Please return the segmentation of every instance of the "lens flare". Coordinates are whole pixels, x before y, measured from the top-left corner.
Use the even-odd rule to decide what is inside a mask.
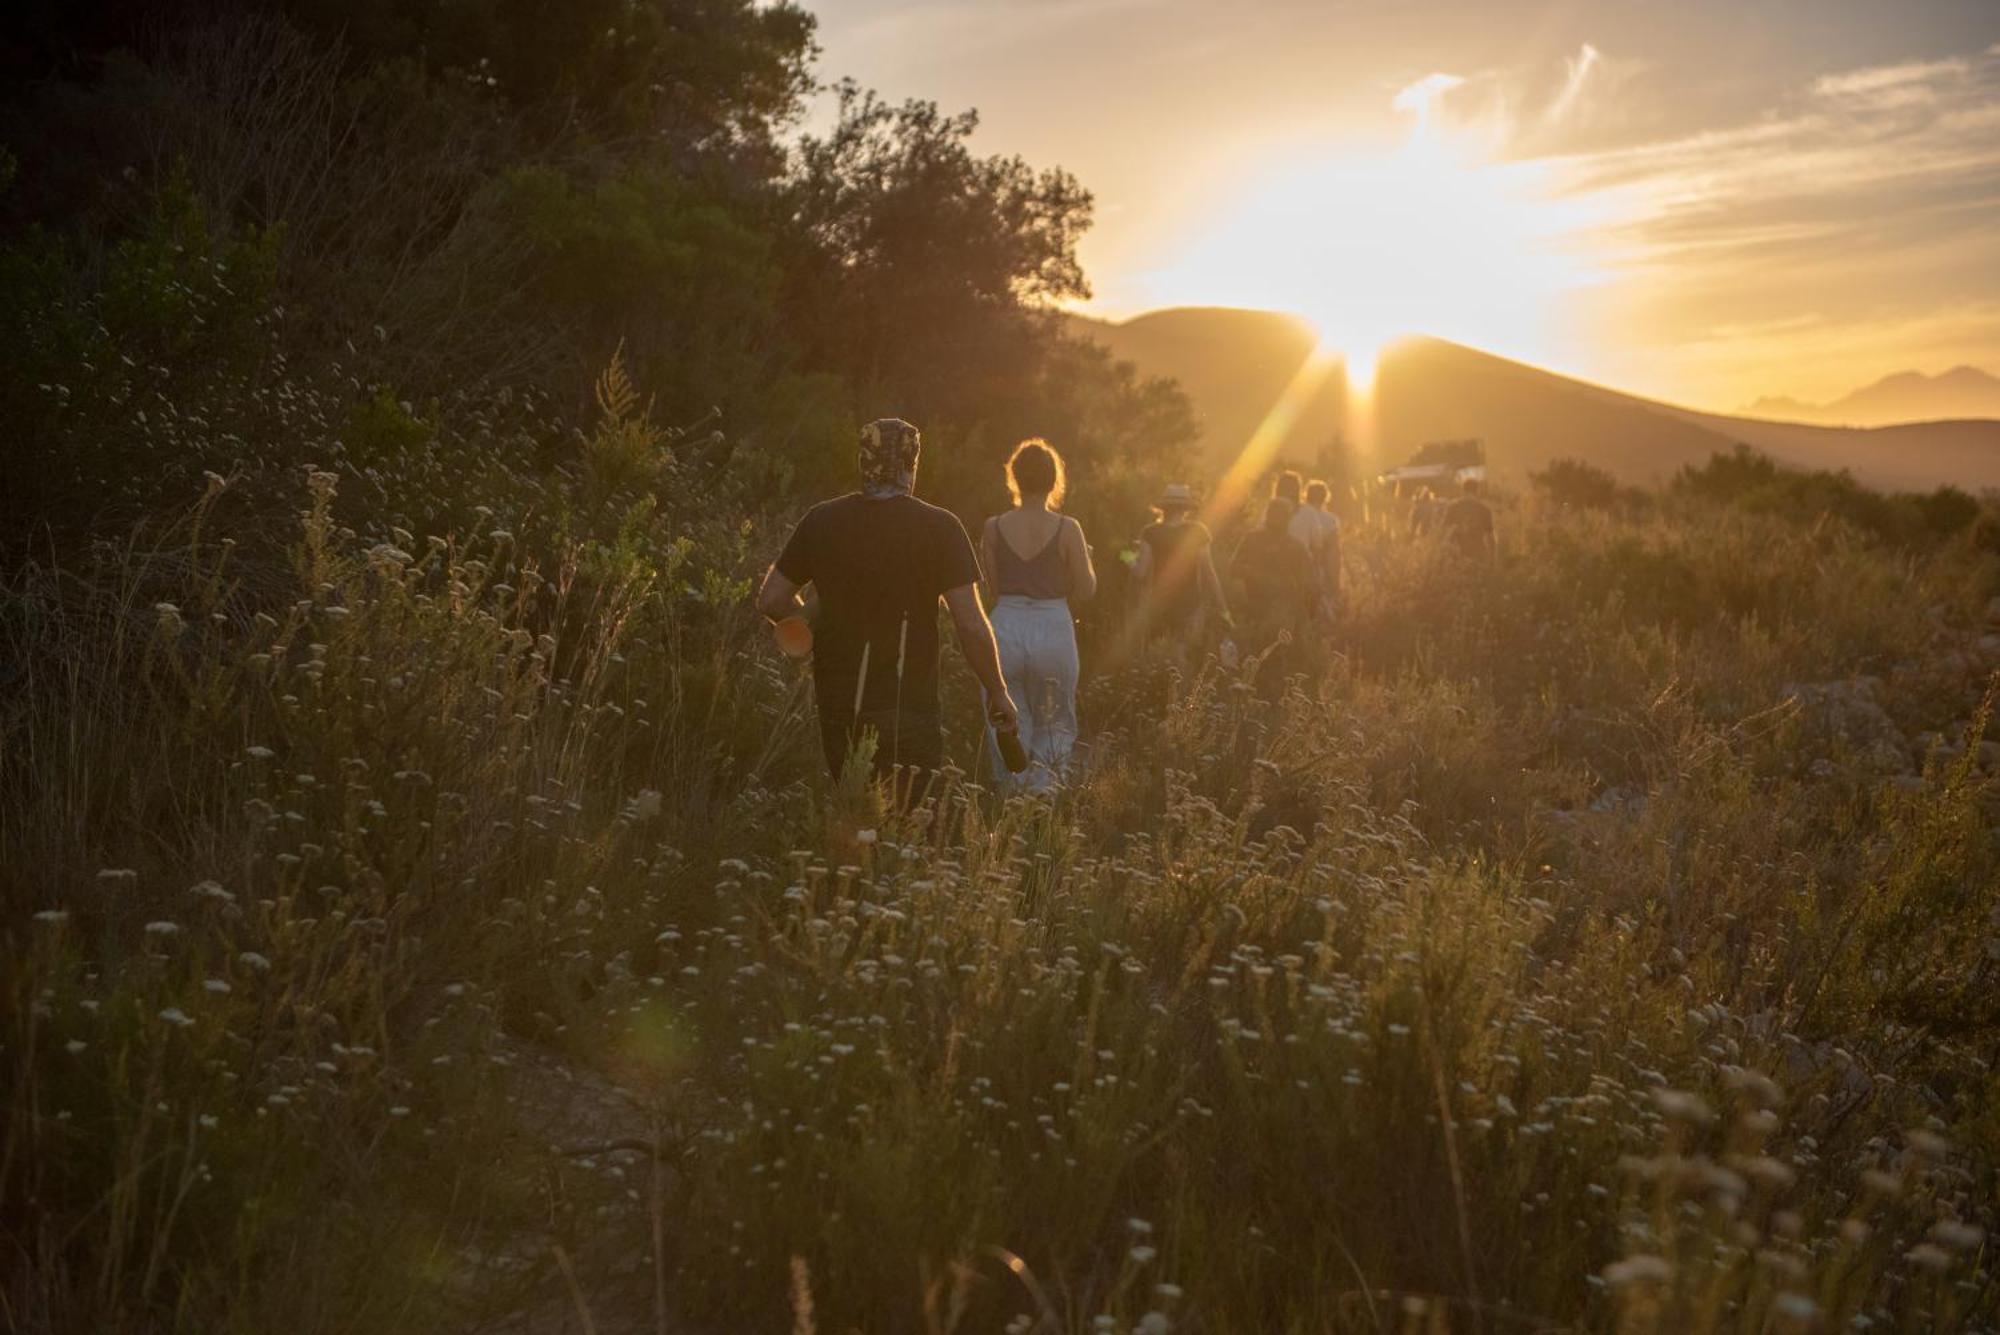
[[[1428,333],[1532,361],[1550,361],[1562,346],[1562,297],[1599,277],[1597,260],[1584,240],[1602,220],[1603,205],[1564,194],[1551,163],[1491,161],[1489,144],[1439,124],[1436,104],[1452,85],[1438,80],[1397,103],[1417,121],[1407,139],[1390,150],[1301,144],[1276,152],[1272,165],[1176,251],[1149,281],[1155,304],[1255,307],[1296,313],[1311,322],[1346,362],[1350,384],[1367,386],[1385,345],[1403,334]]]

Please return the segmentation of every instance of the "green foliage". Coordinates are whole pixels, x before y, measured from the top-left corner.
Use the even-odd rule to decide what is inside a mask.
[[[946,115],[932,103],[913,101],[894,108],[849,82],[840,85],[837,123],[827,134],[803,139],[784,195],[802,247],[788,287],[788,304],[799,311],[798,334],[809,362],[841,371],[865,392],[881,396],[913,420],[970,424],[988,394],[1032,379],[1048,335],[1031,308],[1089,294],[1075,248],[1091,217],[1091,197],[1072,176],[1059,170],[1036,171],[1018,158],[977,157],[969,146],[977,115]]]
[[[216,227],[181,175],[172,177],[134,235],[118,242],[107,259],[97,300],[102,320],[129,355],[160,361],[176,361],[197,350],[210,357],[238,357],[257,343],[256,326],[274,288],[278,242],[277,233],[232,236],[227,226]]]
[[[23,222],[0,250],[0,303],[29,349],[0,390],[37,456],[65,460],[64,494],[112,495],[149,470],[232,470],[228,440],[258,440],[272,413],[245,414],[249,391],[302,380],[341,399],[382,384],[417,402],[531,389],[582,417],[596,372],[616,347],[653,396],[659,422],[727,432],[688,451],[710,470],[727,465],[760,498],[846,484],[854,422],[891,410],[913,416],[939,444],[1061,431],[1074,468],[1119,473],[1138,449],[1172,451],[1191,430],[1183,399],[1062,342],[1046,306],[1087,291],[1075,254],[1090,198],[1067,174],[973,151],[974,118],[915,103],[895,109],[849,85],[832,130],[782,149],[773,136],[803,113],[811,21],[790,6],[651,0],[638,6],[502,6],[475,14],[341,7],[342,42],[325,35],[335,16],[309,3],[136,35],[99,81],[24,111]],[[164,446],[163,431],[116,429],[59,412],[82,367],[116,376],[124,358],[137,373],[129,392],[94,384],[77,400],[172,412],[214,439]],[[409,477],[417,439],[375,438],[366,402],[355,414],[354,463]],[[120,29],[76,20],[76,49],[119,45]],[[984,507],[989,484],[943,480],[952,500]],[[179,166],[158,179],[126,168],[165,153]],[[67,530],[132,514],[62,514]],[[562,467],[565,449],[545,442],[538,465]],[[329,464],[323,449],[288,462]],[[38,497],[48,515],[77,508]]]
[[[381,387],[350,410],[344,438],[354,458],[369,463],[423,450],[436,436],[436,425],[418,416],[412,406],[398,399],[388,387]]]
[[[1539,472],[1530,474],[1530,484],[1541,494],[1557,505],[1596,510],[1611,510],[1628,505],[1643,495],[1621,485],[1609,472],[1583,461],[1571,459],[1557,459]]]
[[[214,392],[235,401],[260,375],[269,349],[278,233],[238,235],[215,223],[177,175],[148,204],[129,235],[98,257],[70,239],[33,227],[0,247],[0,336],[13,351],[0,370],[0,407],[11,427],[12,479],[0,512],[23,535],[29,524],[58,526],[78,508],[155,500],[161,471],[188,466],[192,459],[160,457],[153,447],[156,432],[177,433],[205,415],[199,401]]]
[[[282,8],[303,23],[346,41],[361,60],[419,61],[438,76],[487,80],[506,100],[529,109],[557,103],[586,118],[600,135],[669,134],[690,143],[714,134],[734,134],[761,145],[773,126],[791,118],[798,98],[809,89],[814,19],[792,3],[758,4],[745,0],[581,0],[552,9],[533,0],[507,0],[471,8],[438,0],[394,4],[381,0],[335,4],[325,0],[289,0]]]
[[[1945,486],[1927,494],[1885,494],[1862,486],[1847,471],[1793,471],[1740,444],[1732,453],[1715,455],[1702,467],[1685,466],[1672,483],[1675,493],[1787,517],[1802,523],[1820,522],[1831,516],[1885,541],[1905,545],[1932,544],[1965,534],[1982,516],[1982,504],[1956,487]]]
[[[586,185],[551,167],[512,170],[473,208],[516,237],[531,304],[514,317],[578,331],[618,331],[629,356],[674,412],[693,414],[719,391],[748,400],[750,388],[768,377],[779,324],[771,237],[671,172],[650,167],[623,171]]]

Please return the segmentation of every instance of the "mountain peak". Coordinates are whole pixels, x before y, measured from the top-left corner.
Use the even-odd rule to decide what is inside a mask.
[[[1751,416],[1826,425],[1879,426],[1912,422],[1973,419],[2000,419],[2000,377],[1972,365],[1961,365],[1931,376],[1916,370],[1897,371],[1829,403],[1814,404],[1787,397],[1759,398],[1744,411]]]

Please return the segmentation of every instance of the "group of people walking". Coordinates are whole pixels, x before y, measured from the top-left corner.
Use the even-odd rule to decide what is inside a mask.
[[[803,627],[807,586],[817,591],[810,640],[820,737],[828,768],[838,777],[858,743],[872,736],[874,773],[914,789],[944,763],[937,606],[942,599],[959,647],[984,693],[996,777],[1030,791],[1045,791],[1063,780],[1077,741],[1078,652],[1072,604],[1090,599],[1099,587],[1093,552],[1077,520],[1061,512],[1067,479],[1061,454],[1039,438],[1020,443],[1004,465],[1013,507],[983,524],[977,551],[956,516],[913,495],[922,439],[911,423],[888,417],[862,427],[858,456],[860,490],[813,506],[793,529],[757,594],[756,608],[779,627]],[[1171,484],[1155,503],[1155,520],[1126,554],[1139,593],[1131,633],[1184,664],[1191,649],[1219,641],[1226,660],[1241,646],[1280,670],[1290,661],[1283,651],[1336,620],[1341,593],[1341,526],[1325,483],[1288,471],[1278,475],[1258,526],[1244,536],[1227,565],[1230,588],[1217,573],[1211,535],[1190,487]],[[1027,764],[1018,774],[1000,760],[1017,736]]]

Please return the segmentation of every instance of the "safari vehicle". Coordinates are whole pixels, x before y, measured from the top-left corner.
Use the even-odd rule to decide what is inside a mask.
[[[1469,480],[1484,481],[1486,476],[1486,460],[1483,440],[1476,438],[1428,441],[1401,466],[1378,475],[1377,482],[1399,496],[1424,486],[1443,491]]]

